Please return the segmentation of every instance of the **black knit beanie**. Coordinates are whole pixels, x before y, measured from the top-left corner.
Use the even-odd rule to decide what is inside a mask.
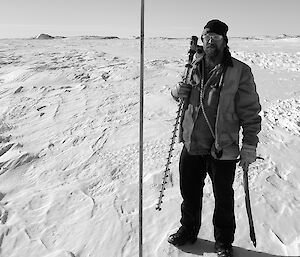
[[[222,35],[226,42],[227,44],[228,42],[227,34],[228,30],[228,26],[223,22],[219,20],[215,19],[214,19],[212,20],[211,20],[205,25],[204,30],[205,33],[215,33],[221,35]]]

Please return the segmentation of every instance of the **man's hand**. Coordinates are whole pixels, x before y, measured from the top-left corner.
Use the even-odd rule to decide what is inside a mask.
[[[178,94],[179,98],[184,99],[188,98],[190,94],[192,87],[191,85],[181,82],[180,84],[179,82],[179,87]]]
[[[189,97],[192,87],[191,85],[181,82],[171,91],[171,95],[175,98],[179,98],[183,100]]]
[[[241,166],[244,170],[247,169],[250,164],[256,161],[256,147],[251,145],[243,145],[243,146],[240,153],[240,161],[239,166]]]

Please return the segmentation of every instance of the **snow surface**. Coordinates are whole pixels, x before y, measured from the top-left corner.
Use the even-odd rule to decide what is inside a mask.
[[[119,39],[97,40],[78,37],[47,41],[25,40],[0,40],[0,252],[0,257],[127,257],[138,256],[138,195],[139,117],[139,39]],[[258,154],[264,158],[251,166],[249,173],[249,181],[252,209],[258,245],[254,248],[250,240],[244,198],[241,169],[237,168],[234,186],[237,227],[234,245],[235,256],[251,257],[300,256],[300,88],[300,38],[274,39],[245,39],[233,38],[229,43],[233,56],[249,64],[253,71],[262,103],[263,130],[260,134]],[[178,249],[168,244],[166,238],[179,227],[181,197],[179,192],[177,168],[181,145],[176,143],[171,166],[172,178],[166,189],[161,211],[154,210],[158,199],[160,182],[166,161],[177,105],[170,96],[170,90],[181,78],[189,45],[189,39],[145,39],[144,176],[144,193],[143,252],[145,257],[161,257],[214,256],[212,217],[214,202],[210,181],[207,177],[204,191],[203,222],[196,244]]]

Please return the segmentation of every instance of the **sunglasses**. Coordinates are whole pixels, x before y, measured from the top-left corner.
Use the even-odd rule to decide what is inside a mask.
[[[206,34],[201,36],[202,40],[207,41],[211,40],[210,39],[215,41],[219,41],[224,38],[222,37],[224,36],[217,34],[212,35]]]

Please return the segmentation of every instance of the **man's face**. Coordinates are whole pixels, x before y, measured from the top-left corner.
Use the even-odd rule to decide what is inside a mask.
[[[226,46],[226,43],[223,37],[223,36],[220,35],[215,33],[204,33],[202,36],[203,43],[203,47],[205,54],[212,58],[216,57],[221,53],[223,52]]]

